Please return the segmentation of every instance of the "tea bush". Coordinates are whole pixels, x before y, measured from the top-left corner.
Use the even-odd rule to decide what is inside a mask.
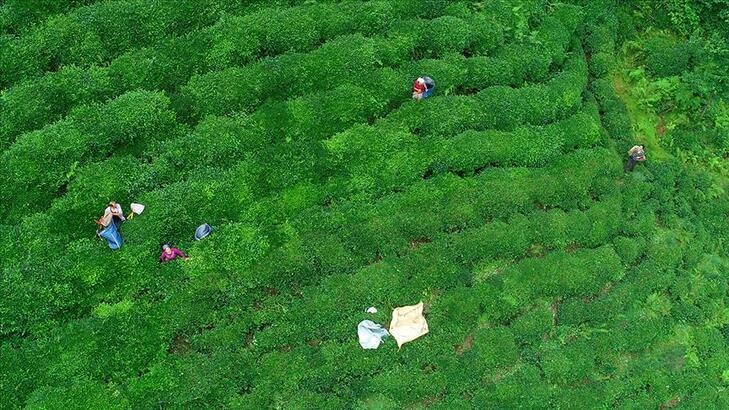
[[[39,210],[48,204],[55,194],[72,176],[77,165],[92,159],[100,159],[120,146],[143,146],[157,139],[173,139],[180,129],[175,120],[175,114],[168,109],[169,100],[160,93],[140,92],[131,92],[106,104],[79,107],[65,120],[48,126],[40,130],[26,134],[2,154],[2,172],[7,176],[2,183],[2,200],[20,207],[25,214]],[[14,207],[10,206],[4,208],[2,218],[12,215]]]
[[[199,28],[211,24],[225,12],[237,11],[234,4],[214,0],[177,2],[161,5],[145,0],[131,0],[119,2],[101,2],[73,9],[70,13],[50,17],[37,26],[13,39],[3,48],[0,87],[4,88],[16,81],[37,76],[47,71],[56,71],[59,66],[75,64],[86,66],[105,62],[131,48],[153,45],[161,39],[182,34],[187,30]]]
[[[663,30],[664,39],[641,43],[648,2],[507,0],[476,2],[434,0],[313,2],[282,0],[271,2],[162,2],[124,1],[7,2],[0,6],[0,174],[0,395],[7,408],[89,407],[100,408],[194,407],[243,408],[453,408],[726,407],[727,327],[726,195],[719,168],[671,154],[701,143],[705,137],[684,130],[648,144],[648,161],[624,173],[625,152],[650,128],[627,96],[633,84],[616,81],[627,63],[644,65],[648,76],[695,74],[711,67],[698,41]],[[388,328],[392,308],[423,302],[430,333],[399,348],[387,337],[377,350],[363,350],[357,343],[357,323],[368,318]],[[113,252],[94,233],[94,223],[109,200],[143,203],[146,211],[119,225],[125,245]],[[424,74],[436,79],[436,93],[421,101],[410,101],[412,80]],[[696,28],[669,3],[650,20]],[[160,265],[159,253],[167,242],[191,256]],[[211,236],[195,242],[194,229],[205,222],[213,226]],[[719,20],[695,14],[719,35]],[[695,2],[683,2],[684,10],[707,12]],[[713,122],[721,103],[706,109]],[[626,63],[621,52],[640,52]]]
[[[68,112],[73,105],[99,101],[139,88],[154,90],[160,88],[171,92],[186,82],[194,74],[249,63],[264,55],[271,56],[292,51],[310,51],[324,41],[355,32],[371,35],[392,28],[399,19],[409,14],[407,9],[397,7],[388,2],[352,3],[335,5],[327,3],[287,8],[264,8],[243,16],[226,15],[213,25],[195,30],[178,37],[162,38],[160,42],[145,48],[135,48],[113,59],[108,66],[81,68],[76,65],[63,67],[57,72],[50,72],[38,78],[32,78],[13,85],[3,96],[7,99],[0,110],[2,120],[1,144],[10,143],[19,132],[30,130]],[[483,46],[490,51],[501,42],[500,25],[492,24],[484,31],[495,33],[483,41]],[[310,41],[302,42],[299,36],[306,32]],[[89,90],[80,94],[79,89]]]

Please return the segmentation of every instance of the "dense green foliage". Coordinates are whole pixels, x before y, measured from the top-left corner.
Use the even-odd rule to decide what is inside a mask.
[[[652,127],[645,126],[639,132],[661,140],[663,145],[672,153],[686,162],[707,167],[725,177],[729,174],[725,159],[729,153],[729,48],[729,3],[720,0],[710,1],[685,1],[668,0],[659,2],[637,2],[634,12],[635,30],[626,40],[622,55],[631,62],[623,71],[624,81],[631,85],[627,93],[634,101],[637,107],[646,112],[653,122]]]
[[[728,408],[729,400],[729,224],[723,158],[729,150],[727,47],[729,5],[719,0],[614,1],[466,0],[225,1],[217,0],[11,0],[0,5],[0,367],[0,408],[357,408]],[[366,318],[387,325],[392,308],[424,301],[430,333],[398,349],[388,338],[378,350],[362,350],[356,340],[357,323]],[[109,200],[146,204],[146,211],[121,225],[125,246],[113,252],[94,233],[94,222]],[[436,79],[436,94],[420,102],[410,100],[411,81],[422,74]],[[622,168],[626,151],[638,141],[647,145],[649,160],[627,175]],[[159,264],[160,245],[170,241],[191,258]],[[216,229],[207,239],[193,242],[194,227],[207,222]]]

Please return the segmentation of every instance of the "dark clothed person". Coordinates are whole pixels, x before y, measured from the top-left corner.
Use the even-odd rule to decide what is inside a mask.
[[[625,167],[626,172],[632,172],[634,167],[637,162],[641,162],[646,160],[644,146],[640,145],[636,145],[631,148],[628,152],[629,157]]]

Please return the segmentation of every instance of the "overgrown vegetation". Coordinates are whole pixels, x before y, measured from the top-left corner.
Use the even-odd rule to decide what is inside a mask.
[[[15,0],[0,4],[0,304],[0,404],[8,408],[499,408],[729,408],[729,264],[726,260],[729,200],[725,195],[729,130],[728,88],[729,4],[722,0],[594,1],[499,0],[489,1],[403,0],[297,1]],[[386,325],[393,307],[423,302],[431,333],[398,349],[390,339],[377,350],[362,350],[356,341],[357,322],[367,318]],[[146,211],[121,225],[125,246],[113,252],[94,233],[94,222],[109,200],[144,203]],[[417,103],[409,97],[413,79],[428,74],[439,84],[435,95]],[[649,160],[627,175],[622,169],[628,148],[645,143]],[[191,260],[158,264],[160,245],[169,241],[185,251]],[[216,229],[203,241],[193,241],[194,227],[207,222]]]
[[[693,2],[667,1],[657,5],[650,2],[639,2],[633,11],[636,33],[624,43],[622,53],[627,65],[615,75],[629,84],[624,97],[631,101],[651,125],[646,124],[640,131],[649,138],[660,141],[671,153],[689,164],[704,166],[724,177],[729,175],[725,160],[729,154],[729,79],[726,68],[729,63],[729,33],[726,28],[729,21],[729,13],[726,2],[697,1]]]

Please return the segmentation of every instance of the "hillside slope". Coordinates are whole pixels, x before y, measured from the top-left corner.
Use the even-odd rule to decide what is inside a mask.
[[[635,86],[625,73],[633,52],[623,46],[637,37],[634,10],[608,0],[564,4],[544,0],[450,1],[441,0],[303,1],[200,1],[109,0],[30,6],[14,1],[0,7],[0,202],[0,406],[10,408],[464,408],[729,408],[729,265],[725,257],[729,201],[721,168],[693,161],[646,130],[648,110],[636,103]],[[367,318],[386,326],[393,308],[423,302],[430,333],[399,348],[390,337],[376,350],[363,350],[357,342],[357,323]],[[124,246],[114,252],[96,235],[94,222],[109,201],[144,203],[146,211],[121,225]],[[411,100],[411,81],[424,74],[436,79],[435,95],[421,101]],[[638,141],[646,144],[649,160],[624,173],[625,152]],[[191,258],[159,264],[160,245],[171,242]],[[210,237],[194,242],[193,231],[204,222],[215,227]]]

